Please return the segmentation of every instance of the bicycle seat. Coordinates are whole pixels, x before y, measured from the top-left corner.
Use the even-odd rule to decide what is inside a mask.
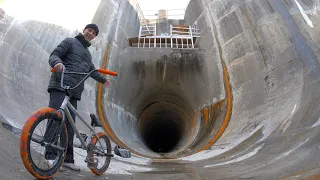
[[[92,113],[90,114],[91,120],[91,126],[96,127],[103,127],[103,126],[96,116],[96,115]]]

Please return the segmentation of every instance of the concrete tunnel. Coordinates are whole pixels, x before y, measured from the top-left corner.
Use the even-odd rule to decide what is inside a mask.
[[[319,79],[320,75],[319,56],[320,31],[319,4],[317,0],[250,0],[246,1],[228,0],[191,0],[186,10],[184,20],[171,20],[160,22],[159,26],[165,27],[169,24],[182,24],[191,25],[196,22],[199,26],[201,37],[197,39],[194,49],[155,48],[140,48],[130,46],[127,39],[138,36],[140,23],[136,10],[125,0],[101,0],[92,21],[100,26],[100,34],[92,44],[90,51],[97,67],[108,69],[118,72],[118,77],[111,77],[112,87],[108,90],[91,80],[86,82],[85,91],[79,106],[85,116],[92,112],[97,113],[112,141],[131,150],[135,155],[153,159],[151,166],[155,172],[160,171],[173,174],[180,172],[196,171],[199,178],[227,179],[283,179],[311,177],[319,177],[319,118]],[[50,74],[47,61],[50,53],[63,38],[76,35],[78,31],[45,22],[18,19],[7,14],[3,9],[0,18],[1,89],[0,93],[1,103],[0,107],[1,119],[21,128],[28,115],[36,109],[47,105],[48,95],[46,91],[47,82]]]

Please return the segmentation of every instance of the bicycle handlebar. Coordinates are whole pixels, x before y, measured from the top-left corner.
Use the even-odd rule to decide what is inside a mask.
[[[117,73],[109,70],[101,69],[97,69],[97,70],[99,73],[108,74],[113,76],[117,76]]]
[[[117,73],[113,71],[102,69],[97,69],[92,71],[98,71],[99,73],[108,74],[113,76],[117,76]],[[82,74],[80,75],[89,74],[87,73],[73,72],[63,72],[66,74]],[[54,68],[51,68],[51,72],[54,73],[56,72]],[[91,71],[90,73],[92,73]]]
[[[63,68],[61,77],[61,87],[67,90],[73,90],[75,89],[87,79],[93,72],[98,71],[99,73],[108,74],[113,76],[117,76],[117,73],[113,71],[102,69],[97,69],[93,70],[88,73],[72,72],[65,72],[65,68]],[[86,75],[78,84],[71,88],[70,86],[64,86],[63,83],[64,78],[64,74],[71,74],[82,75]],[[55,68],[51,68],[51,72],[54,73],[55,73],[57,72],[53,69]]]

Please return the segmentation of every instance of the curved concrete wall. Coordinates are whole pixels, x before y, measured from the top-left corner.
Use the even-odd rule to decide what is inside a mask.
[[[169,157],[182,156],[177,154],[184,152],[197,137],[201,122],[201,115],[195,115],[199,110],[216,102],[225,96],[222,90],[219,71],[218,67],[207,64],[205,52],[201,50],[180,50],[149,48],[144,49],[134,48],[127,48],[120,52],[119,59],[112,63],[117,63],[113,67],[119,74],[113,87],[106,91],[105,103],[107,118],[115,136],[119,139],[118,144],[124,143],[127,147],[142,155],[154,157],[159,157],[159,155],[155,154],[146,147],[140,134],[150,125],[144,125],[156,115],[158,110],[163,115],[171,109],[159,108],[151,110],[153,105],[159,103],[167,103],[174,110],[176,105],[184,112],[177,116],[182,118],[179,124],[185,124],[180,126],[185,129],[186,134],[181,139],[176,147],[176,151],[165,155]],[[164,127],[159,133],[164,135],[171,132]],[[145,113],[149,112],[148,118],[141,118]],[[165,126],[170,126],[170,123],[178,119],[176,117]],[[192,124],[194,116],[198,116],[194,120],[196,124]],[[189,145],[184,146],[185,143],[189,143]],[[171,118],[169,116],[163,119]],[[178,110],[174,111],[178,114]]]
[[[319,133],[318,121],[319,117],[319,86],[318,82],[320,69],[319,62],[319,39],[318,35],[320,29],[318,16],[319,6],[316,1],[255,0],[247,1],[226,0],[222,1],[191,0],[185,18],[186,22],[190,24],[197,22],[201,30],[201,39],[198,43],[199,47],[212,54],[213,60],[224,61],[227,66],[231,79],[233,98],[232,116],[229,124],[223,135],[211,148],[207,155],[195,157],[191,160],[207,158],[211,152],[212,159],[202,161],[201,166],[212,173],[217,173],[232,168],[231,174],[216,175],[217,179],[224,177],[243,178],[272,179],[289,176],[293,171],[302,170],[310,170],[318,166],[313,157],[320,157],[316,147],[318,146],[317,137]]]
[[[319,5],[316,0],[249,0],[245,1],[233,0],[191,0],[186,12],[185,21],[189,26],[197,22],[201,31],[201,37],[197,42],[201,58],[184,58],[184,54],[191,55],[184,51],[156,49],[137,49],[128,47],[126,38],[136,36],[139,28],[139,21],[132,7],[125,0],[111,1],[105,0],[101,2],[93,21],[101,26],[101,33],[91,49],[96,64],[118,72],[120,76],[112,78],[113,88],[103,90],[104,114],[100,115],[112,129],[107,132],[113,139],[142,155],[154,157],[182,157],[193,153],[200,148],[200,153],[176,160],[158,160],[154,160],[150,166],[153,170],[175,175],[185,173],[199,179],[273,179],[302,177],[319,172],[319,107],[319,43],[320,21],[318,17]],[[47,63],[48,54],[60,40],[76,33],[56,26],[32,21],[20,21],[10,17],[2,12],[0,26],[1,32],[0,50],[2,66],[0,68],[1,75],[0,104],[2,117],[20,126],[34,109],[46,105],[47,100],[46,85],[49,67]],[[175,147],[168,154],[151,150],[154,144],[148,144],[146,137],[152,126],[148,122],[151,116],[157,117],[158,109],[174,109],[179,116],[171,121],[163,121],[182,129],[176,136],[182,135]],[[95,82],[88,80],[81,109],[90,112],[94,110]],[[219,138],[215,138],[219,128],[227,116],[228,107],[225,103],[227,99],[228,84],[232,90],[232,114],[227,127]],[[184,71],[178,74],[186,63],[190,63]],[[172,112],[167,110],[164,114],[167,119]],[[226,72],[231,82],[225,83]],[[182,122],[179,117],[189,117]],[[213,116],[213,112],[220,112],[218,116]],[[167,124],[156,124],[162,127]],[[203,124],[213,119],[209,124]],[[97,94],[101,92],[98,87]]]
[[[184,19],[190,26],[197,21],[201,31],[201,38],[196,44],[205,54],[204,63],[211,73],[217,70],[213,75],[207,74],[208,83],[213,77],[219,85],[220,92],[214,92],[219,101],[226,98],[223,83],[222,63],[226,64],[232,89],[232,115],[229,123],[222,136],[208,150],[184,159],[192,161],[195,166],[199,169],[200,177],[210,177],[215,179],[232,178],[243,178],[274,179],[288,176],[299,170],[313,170],[318,166],[314,157],[319,157],[317,136],[319,132],[318,120],[319,116],[318,94],[319,64],[319,51],[318,45],[319,39],[316,35],[319,31],[318,6],[315,1],[294,1],[260,0],[239,1],[235,0],[216,1],[192,0],[189,5]],[[130,48],[123,51],[118,64],[112,67],[122,75],[124,70],[129,76],[119,80],[120,92],[111,92],[106,99],[123,108],[119,111],[112,108],[108,111],[110,116],[119,117],[119,112],[128,112],[133,118],[130,124],[131,130],[124,132],[123,128],[129,129],[127,118],[119,118],[122,126],[117,128],[116,122],[110,122],[114,128],[114,132],[125,145],[144,154],[148,153],[141,143],[141,137],[134,131],[137,119],[136,104],[140,102],[140,95],[153,89],[143,85],[155,76],[152,66],[145,66],[155,58],[147,58],[143,55],[155,50],[137,50],[126,56],[126,51],[134,51]],[[195,112],[212,105],[213,101],[201,106],[192,106],[191,111]],[[156,164],[163,172],[178,165]],[[128,60],[130,56],[138,61],[137,66],[129,65],[134,63]],[[126,139],[131,133],[135,134],[133,139]],[[202,89],[211,92],[216,88],[211,89],[206,87]],[[205,94],[209,93],[198,90],[196,94]],[[196,122],[201,123],[203,119],[199,118]],[[143,67],[151,68],[145,71]],[[111,110],[117,115],[111,115]],[[129,83],[131,88],[126,88]],[[176,87],[177,92],[181,92]]]

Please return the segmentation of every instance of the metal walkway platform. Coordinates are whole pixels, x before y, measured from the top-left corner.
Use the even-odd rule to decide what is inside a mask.
[[[168,34],[157,35],[156,32],[156,25],[143,25],[145,26],[140,26],[139,36],[137,37],[129,38],[128,41],[130,45],[130,46],[134,47],[143,48],[152,48],[156,47],[163,48],[169,48],[186,49],[195,48],[195,45],[197,38],[200,38],[199,28],[197,26],[177,25],[173,25],[175,26],[170,25],[170,33]]]

